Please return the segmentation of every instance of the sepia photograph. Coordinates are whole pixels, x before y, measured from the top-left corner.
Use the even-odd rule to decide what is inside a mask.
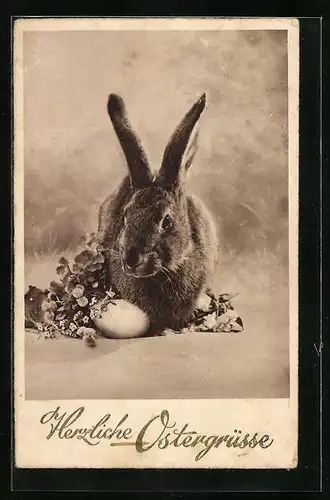
[[[24,217],[26,352],[26,399],[99,398],[281,398],[289,396],[288,208],[288,74],[287,32],[279,30],[192,31],[167,31],[30,31],[24,33]]]

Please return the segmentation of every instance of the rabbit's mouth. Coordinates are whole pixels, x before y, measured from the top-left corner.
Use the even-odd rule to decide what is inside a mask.
[[[157,260],[154,255],[146,256],[141,262],[133,266],[128,265],[126,261],[122,258],[121,265],[122,269],[125,274],[130,277],[133,277],[137,279],[146,278],[150,278],[156,275],[162,268],[162,266],[158,258]]]

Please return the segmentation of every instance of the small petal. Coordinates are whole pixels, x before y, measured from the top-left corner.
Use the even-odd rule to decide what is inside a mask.
[[[88,304],[88,299],[84,296],[81,297],[77,299],[77,303],[82,307],[86,307]]]
[[[49,302],[45,301],[43,301],[41,307],[42,311],[48,311],[51,307]]]
[[[205,312],[209,311],[209,309],[211,301],[210,297],[205,294],[204,294],[200,296],[197,302],[197,309],[201,310]]]
[[[77,336],[82,337],[84,336],[86,328],[83,326],[82,326],[78,328],[77,332]]]
[[[206,328],[211,329],[212,329],[216,326],[217,322],[216,313],[212,313],[214,314],[210,314],[204,319],[203,324]]]
[[[82,286],[78,285],[73,289],[72,294],[74,298],[79,299],[83,296],[84,290],[84,288]]]
[[[76,263],[73,263],[72,268],[72,272],[75,274],[80,274],[82,268]]]
[[[50,311],[46,311],[44,315],[44,319],[46,323],[55,321],[54,320],[54,313]]]

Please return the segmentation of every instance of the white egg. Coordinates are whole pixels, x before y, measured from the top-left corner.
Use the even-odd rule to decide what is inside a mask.
[[[150,324],[148,316],[138,307],[122,299],[114,300],[115,304],[109,304],[104,312],[102,312],[102,317],[94,320],[95,325],[102,333],[105,337],[112,338],[123,338],[121,339],[139,337],[145,334]]]

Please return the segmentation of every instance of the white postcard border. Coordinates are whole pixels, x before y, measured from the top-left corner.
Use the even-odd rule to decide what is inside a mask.
[[[295,19],[96,19],[43,19],[34,18],[16,20],[14,30],[14,214],[15,218],[14,249],[15,316],[14,321],[15,421],[15,458],[17,467],[52,468],[88,467],[96,468],[294,468],[297,464],[298,442],[298,146],[299,74],[299,22]],[[235,400],[102,400],[28,401],[24,399],[25,386],[24,349],[24,182],[23,69],[23,31],[47,31],[58,30],[190,30],[227,30],[236,29],[255,30],[276,29],[288,31],[289,153],[289,202],[290,332],[290,399]],[[248,433],[268,434],[273,443],[267,448],[255,448],[241,451],[223,446],[211,448],[201,459],[196,461],[196,455],[200,449],[169,446],[162,450],[156,446],[143,453],[138,453],[134,446],[118,446],[114,448],[102,440],[98,445],[87,444],[84,440],[68,439],[59,439],[55,436],[45,439],[50,429],[48,424],[41,424],[40,419],[46,413],[57,409],[68,414],[83,406],[80,427],[94,425],[104,414],[111,413],[111,427],[120,421],[123,415],[129,414],[125,424],[131,428],[134,439],[144,424],[164,410],[168,411],[171,422],[176,421],[178,428],[188,422],[189,428],[207,436],[229,434],[238,429]],[[154,426],[150,432],[157,434],[159,427]]]

